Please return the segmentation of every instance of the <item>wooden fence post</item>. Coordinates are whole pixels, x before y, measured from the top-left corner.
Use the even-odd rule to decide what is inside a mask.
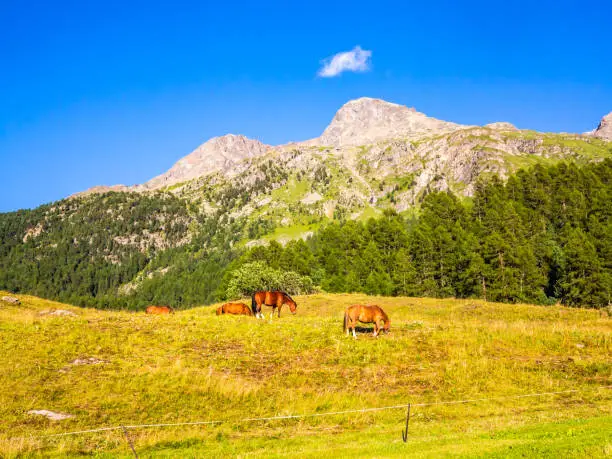
[[[129,445],[133,453],[135,458],[138,459],[138,456],[136,452],[135,448],[131,439],[129,436],[127,428],[124,426],[120,426],[122,427]]]
[[[402,431],[402,438],[405,443],[406,443],[408,438],[408,434],[410,415],[410,410],[411,404],[408,404],[407,409],[406,420],[405,429],[406,430]]]

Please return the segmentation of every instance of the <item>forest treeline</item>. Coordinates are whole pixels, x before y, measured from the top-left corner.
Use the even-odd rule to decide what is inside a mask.
[[[388,209],[378,218],[362,222],[342,219],[323,226],[307,241],[292,241],[284,247],[275,242],[246,250],[237,248],[255,222],[235,221],[223,215],[200,216],[185,201],[168,194],[147,196],[117,192],[83,201],[63,201],[58,212],[57,205],[0,215],[0,288],[63,300],[74,304],[116,308],[139,308],[152,303],[184,307],[242,296],[256,288],[282,288],[291,293],[307,293],[318,288],[330,292],[362,292],[370,294],[473,298],[485,298],[492,301],[550,304],[558,302],[573,306],[604,307],[612,302],[612,159],[583,166],[564,163],[547,167],[539,165],[511,176],[505,183],[494,176],[479,181],[471,198],[459,198],[447,192],[428,192],[415,216],[406,218]],[[40,235],[24,238],[24,232],[36,227],[44,216],[46,222]],[[124,289],[132,281],[136,288]]]
[[[111,193],[64,200],[34,209],[0,214],[0,288],[18,293],[28,293],[77,305],[107,308],[140,308],[157,300],[182,306],[215,301],[216,288],[228,263],[236,256],[229,247],[239,236],[234,224],[221,224],[219,219],[205,217],[190,210],[189,203],[169,193]],[[155,273],[169,267],[165,277]],[[138,289],[124,288],[134,282]],[[142,275],[151,271],[153,275]]]
[[[561,303],[573,306],[601,307],[609,305],[612,299],[612,160],[580,167],[572,164],[560,164],[552,167],[536,166],[529,170],[521,170],[504,183],[495,176],[479,182],[471,199],[462,201],[451,193],[439,192],[429,193],[423,200],[418,217],[407,219],[392,211],[386,211],[382,217],[365,223],[346,221],[324,227],[309,240],[291,242],[285,248],[276,243],[249,250],[231,265],[221,289],[232,279],[232,271],[242,264],[262,262],[274,269],[296,272],[309,278],[327,292],[362,292],[370,294],[468,298],[472,297],[504,302],[527,302],[541,304]]]

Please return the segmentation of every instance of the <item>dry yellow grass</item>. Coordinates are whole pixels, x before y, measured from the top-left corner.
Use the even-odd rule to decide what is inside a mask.
[[[494,304],[471,300],[443,300],[420,298],[389,298],[322,294],[298,298],[298,315],[263,321],[247,317],[215,316],[213,306],[182,311],[170,316],[146,316],[142,313],[82,309],[22,295],[22,306],[0,303],[0,418],[2,422],[0,454],[65,455],[90,454],[131,455],[122,430],[67,437],[40,438],[47,434],[114,425],[183,422],[216,419],[229,421],[218,426],[144,429],[129,431],[141,456],[279,456],[401,456],[573,454],[579,457],[610,453],[611,391],[600,387],[612,385],[612,320],[602,311],[526,305]],[[233,423],[248,417],[321,412],[398,404],[495,397],[566,390],[579,392],[537,398],[503,399],[468,404],[416,407],[413,411],[410,443],[401,442],[402,410],[270,422]],[[377,303],[390,314],[393,332],[377,339],[363,333],[356,341],[341,334],[343,308],[354,303]],[[31,409],[46,409],[76,415],[71,419],[56,422],[28,414]],[[98,365],[70,365],[75,359],[92,357],[106,361]],[[40,314],[53,308],[73,311],[76,317]]]

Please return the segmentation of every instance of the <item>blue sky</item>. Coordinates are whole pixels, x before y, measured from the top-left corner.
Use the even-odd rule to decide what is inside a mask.
[[[98,184],[139,184],[163,172],[209,137],[237,132],[274,145],[318,136],[344,102],[362,96],[376,97],[414,107],[431,116],[460,123],[479,124],[503,120],[524,128],[551,131],[583,132],[594,128],[605,113],[612,112],[611,1],[602,1],[416,2],[330,2],[220,2],[60,1],[48,2],[0,0],[0,163],[2,170],[0,213],[52,201]],[[320,77],[322,60],[357,46],[372,53],[367,60],[368,71],[346,72],[334,77]]]

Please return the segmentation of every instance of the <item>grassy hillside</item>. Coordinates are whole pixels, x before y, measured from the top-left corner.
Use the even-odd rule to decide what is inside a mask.
[[[0,416],[0,456],[24,455],[65,456],[89,454],[130,457],[131,453],[121,430],[65,437],[39,438],[43,435],[105,426],[209,420],[228,420],[222,425],[141,429],[129,431],[140,457],[196,456],[307,457],[335,456],[358,457],[438,457],[447,455],[511,457],[530,455],[589,457],[612,454],[612,391],[601,387],[612,385],[612,320],[605,311],[488,303],[478,301],[371,297],[347,294],[298,297],[298,315],[260,321],[248,317],[215,317],[213,306],[181,311],[172,316],[147,316],[137,313],[83,309],[21,295],[22,306],[0,303]],[[281,421],[237,423],[231,421],[252,417],[323,412],[400,404],[484,398],[579,389],[580,392],[533,398],[502,399],[465,404],[413,407],[409,443],[400,441],[405,411],[397,410]],[[378,339],[362,333],[357,341],[342,335],[341,318],[345,306],[359,302],[378,303],[390,314],[393,332]],[[40,408],[76,415],[58,422],[26,413]],[[106,362],[95,365],[73,365],[74,359],[93,357]],[[76,316],[56,316],[45,313],[55,308],[73,311]]]
[[[383,295],[476,298],[513,303],[561,304],[601,308],[612,303],[612,159],[582,165],[570,164],[521,170],[503,182],[496,178],[477,182],[472,198],[430,190],[419,205],[406,215],[389,208],[374,196],[364,212],[338,215],[328,206],[325,216],[307,212],[308,218],[300,219],[302,206],[322,205],[323,188],[307,193],[307,203],[295,200],[291,192],[272,187],[273,180],[288,180],[299,193],[305,193],[304,177],[290,177],[273,163],[265,169],[271,182],[254,177],[249,190],[232,186],[222,193],[210,183],[203,189],[220,205],[212,216],[201,210],[200,204],[167,194],[110,193],[86,196],[27,211],[0,214],[0,289],[30,294],[82,306],[119,309],[142,309],[150,303],[167,304],[182,309],[235,297],[228,287],[238,269],[248,262],[263,261],[275,269],[304,277],[302,284],[315,285],[328,292],[358,292]],[[292,294],[313,292],[309,289],[261,279],[259,270],[251,270],[255,275],[244,292],[260,288],[284,288]],[[412,173],[393,184],[388,204],[415,180]],[[334,182],[318,165],[313,174],[321,183]],[[279,204],[274,214],[286,223],[277,226],[270,218],[269,207]],[[236,205],[245,210],[251,206],[252,215],[233,215]]]

